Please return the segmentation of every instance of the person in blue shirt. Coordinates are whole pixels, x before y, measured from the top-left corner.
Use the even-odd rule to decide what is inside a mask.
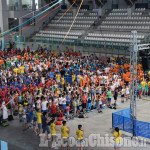
[[[28,128],[31,127],[32,115],[33,115],[31,105],[29,104],[26,111],[27,123]]]

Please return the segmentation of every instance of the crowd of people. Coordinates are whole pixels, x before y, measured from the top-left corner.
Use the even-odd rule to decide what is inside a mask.
[[[23,122],[22,131],[26,131],[29,127],[34,126],[34,131],[36,135],[40,135],[43,133],[52,134],[52,140],[55,141],[56,137],[56,133],[55,124],[63,124],[61,131],[65,138],[68,137],[69,129],[65,128],[66,121],[73,119],[76,117],[81,118],[87,118],[86,112],[90,112],[94,109],[101,113],[104,107],[117,109],[117,100],[119,93],[121,96],[121,102],[123,103],[129,100],[130,92],[129,88],[130,76],[130,67],[129,60],[124,57],[120,58],[98,57],[93,54],[89,56],[82,56],[81,52],[76,52],[70,51],[58,53],[49,50],[44,50],[42,47],[33,52],[29,48],[21,50],[20,49],[2,50],[0,52],[0,103],[2,112],[3,120],[8,119],[8,115],[7,110],[9,110],[9,115],[13,116],[18,111],[20,121]],[[137,97],[141,98],[150,95],[150,72],[144,72],[141,64],[138,64],[138,74]],[[80,142],[82,142],[83,135],[82,126],[79,124],[77,135]],[[114,98],[114,102],[112,102],[112,97]],[[65,140],[63,141],[67,142],[69,141]]]

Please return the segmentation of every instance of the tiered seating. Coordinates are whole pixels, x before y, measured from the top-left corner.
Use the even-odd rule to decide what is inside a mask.
[[[109,16],[127,16],[127,13],[123,12],[125,13],[110,13]],[[133,15],[142,15],[142,12],[135,12],[133,13],[131,14]]]
[[[85,40],[95,41],[99,41],[114,42],[129,43],[130,41],[130,39],[131,35],[127,34],[107,34],[109,33],[105,34],[107,33],[102,34],[94,33],[88,33],[88,36],[85,37]],[[140,43],[140,40],[144,38],[144,36],[142,35],[138,35],[138,43]]]
[[[106,17],[106,20],[132,20],[130,21],[139,20],[145,20],[146,21],[150,20],[150,17],[134,17],[130,16],[132,17],[128,16],[130,17]]]
[[[50,38],[48,37],[53,38],[65,38],[65,35],[59,35],[45,34],[41,34],[37,33],[36,36],[37,37],[45,37]],[[78,36],[67,36],[67,39],[78,39]]]
[[[115,37],[122,38],[129,38],[132,36],[129,34],[104,34],[92,33],[88,33],[88,36],[99,37],[106,37],[117,38]],[[138,35],[139,40],[140,39],[143,39],[144,37],[144,35]]]
[[[78,19],[87,20],[96,20],[98,18],[96,17],[79,17],[81,16],[77,17],[77,21]],[[67,17],[65,16],[64,15],[63,20],[70,19],[74,20],[72,19],[74,19],[73,15],[72,17],[68,17],[67,15]],[[54,17],[57,19],[61,18],[57,16],[58,17]]]
[[[136,8],[135,11],[145,11],[147,9],[143,8]]]
[[[91,24],[95,22],[93,21],[84,21],[79,20],[75,21],[75,23],[82,24]],[[72,23],[72,20],[60,20],[58,23]],[[52,23],[57,23],[57,21],[58,20],[52,20]]]
[[[70,24],[50,24],[47,26],[54,27],[70,27]],[[89,25],[73,25],[73,27],[78,28],[89,28],[91,26]]]
[[[117,42],[128,43],[131,41],[128,39],[121,39],[115,38],[117,39],[113,38],[105,38],[91,37],[85,37],[85,40],[94,41],[102,41],[113,42]],[[140,42],[139,40],[138,43]]]
[[[93,13],[88,14],[91,16],[96,16],[98,14],[91,12]]]
[[[126,9],[113,9],[112,12],[126,12],[128,10]]]
[[[150,26],[122,26],[116,25],[118,26],[110,25],[104,25],[106,26],[102,25],[101,24],[101,28],[106,29],[124,29],[128,30],[126,29],[130,30],[134,30],[132,29],[137,30],[149,30],[150,28]]]
[[[54,34],[65,35],[67,34],[67,32],[57,31],[40,31],[40,33],[50,34]],[[69,35],[74,35],[81,36],[82,34],[82,32],[69,32]]]
[[[117,16],[115,15],[120,16],[126,16],[128,14],[126,13],[110,13],[109,16]]]
[[[143,25],[141,24],[146,25],[150,25],[150,22],[146,21],[133,21],[135,22],[127,21],[116,21],[118,22],[114,21],[103,21],[102,24],[110,24],[108,25],[113,24],[117,24],[130,25],[128,24],[132,25],[136,25],[134,24],[139,25]]]

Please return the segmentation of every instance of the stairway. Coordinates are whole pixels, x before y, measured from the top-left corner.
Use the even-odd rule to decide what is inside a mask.
[[[124,1],[128,4],[127,5],[131,6],[138,0],[126,0]]]
[[[107,1],[108,0],[95,0],[96,3],[98,7],[103,7]]]

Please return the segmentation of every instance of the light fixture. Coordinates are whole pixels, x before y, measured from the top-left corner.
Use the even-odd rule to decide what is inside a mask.
[[[17,20],[17,18],[13,18],[16,20]]]

